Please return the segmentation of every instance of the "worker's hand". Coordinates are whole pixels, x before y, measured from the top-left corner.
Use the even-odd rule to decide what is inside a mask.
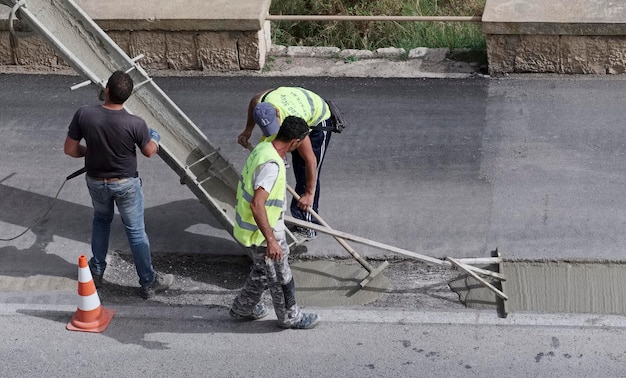
[[[248,148],[249,144],[249,140],[251,136],[251,133],[246,131],[244,131],[239,135],[237,140],[239,144],[246,148]]]
[[[151,139],[151,140],[155,141],[158,146],[161,138],[159,133],[155,130],[151,128],[150,127],[149,131]]]
[[[312,206],[314,197],[314,194],[310,194],[306,193],[302,195],[298,201],[297,205],[301,210],[306,211]]]
[[[283,253],[282,249],[276,239],[272,238],[271,240],[267,240],[267,257],[275,261],[281,259],[283,255]]]

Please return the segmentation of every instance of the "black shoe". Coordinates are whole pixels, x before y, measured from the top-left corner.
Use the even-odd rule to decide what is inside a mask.
[[[319,320],[319,316],[314,313],[302,313],[302,316],[299,321],[292,323],[279,323],[279,327],[287,329],[311,329],[317,326]]]
[[[258,303],[249,315],[242,315],[234,312],[232,308],[230,309],[229,314],[233,319],[243,321],[252,321],[261,319],[267,316],[269,312],[267,308],[263,303]]]
[[[145,299],[148,299],[152,297],[156,294],[160,293],[166,290],[170,287],[174,280],[173,275],[169,274],[163,275],[155,274],[155,279],[151,285],[141,287],[140,292],[140,296]]]
[[[308,240],[312,240],[316,238],[318,235],[316,230],[311,229],[299,226],[295,227],[295,231],[298,235],[304,239]]]
[[[94,271],[90,263],[89,265],[88,263],[92,278],[95,285],[96,289],[100,289],[102,287],[103,283],[103,278],[104,272],[99,274]]]

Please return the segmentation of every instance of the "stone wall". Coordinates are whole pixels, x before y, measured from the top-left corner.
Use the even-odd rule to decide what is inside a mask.
[[[626,74],[626,36],[587,36],[557,35],[553,36],[543,35],[487,35],[487,48],[489,63],[489,70],[491,74],[513,73],[553,73],[576,74]]]
[[[272,0],[169,0],[142,0],[141,2],[74,0],[131,58],[143,53],[142,66],[149,69],[221,71],[259,70],[265,66],[265,59],[270,47],[270,23],[264,20]],[[609,74],[626,74],[626,4],[612,0],[486,0],[482,23],[482,29],[486,36],[489,74],[524,73]],[[10,8],[0,5],[0,65],[13,65],[56,68],[67,66],[42,37],[18,38],[10,33],[7,20]]]
[[[603,74],[626,74],[626,3],[607,0],[487,0],[482,18],[482,28],[486,38],[490,74],[523,73]]]
[[[130,7],[119,0],[108,0],[104,3],[83,0],[77,2],[93,19],[131,58],[143,54],[141,64],[144,68],[154,70],[192,70],[217,71],[260,70],[264,66],[269,44],[269,22],[265,22],[260,16],[269,6],[270,0],[258,0],[232,3],[227,0],[209,0],[173,1],[171,6],[179,10],[177,14],[160,8],[156,11],[158,0],[145,0]],[[30,66],[37,68],[63,68],[67,66],[42,36],[21,37],[29,28],[18,20],[14,24],[15,29],[22,32],[15,35],[9,31],[8,17],[10,8],[0,5],[0,65]],[[126,9],[128,13],[120,14],[120,9]],[[210,10],[221,8],[222,12]]]
[[[154,31],[136,31],[130,32],[110,31],[106,33],[131,57],[144,54],[141,65],[148,69],[197,70],[216,71],[258,70],[263,67],[267,48],[263,43],[262,32],[231,31],[221,32],[176,32]],[[0,64],[39,67],[60,68],[68,67],[44,39],[39,36],[27,38],[16,38],[7,31],[0,31]]]

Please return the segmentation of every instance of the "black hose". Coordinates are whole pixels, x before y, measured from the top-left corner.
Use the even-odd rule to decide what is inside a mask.
[[[37,219],[25,230],[19,234],[13,237],[9,238],[0,238],[0,241],[11,241],[16,239],[20,237],[26,233],[46,218],[46,217],[52,209],[62,189],[67,181],[80,175],[86,172],[86,168],[84,167],[69,175],[59,188],[52,202],[49,207],[46,211],[41,217]]]

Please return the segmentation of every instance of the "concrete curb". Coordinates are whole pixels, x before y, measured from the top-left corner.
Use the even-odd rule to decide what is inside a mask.
[[[525,326],[587,328],[595,328],[600,329],[613,328],[626,329],[626,317],[617,315],[579,314],[525,313],[512,314],[505,318],[499,318],[493,311],[475,310],[435,311],[418,311],[397,309],[372,310],[360,308],[312,308],[306,308],[317,312],[325,323],[333,323],[406,324],[497,326],[520,327]],[[116,319],[123,318],[133,319],[137,318],[148,319],[170,319],[176,321],[192,320],[197,321],[221,321],[233,323],[224,308],[208,308],[204,306],[179,306],[175,307],[160,305],[117,305],[113,304],[105,306],[116,309]],[[76,311],[76,306],[51,304],[23,304],[7,303],[0,306],[0,316],[30,316],[28,311],[38,311],[54,313],[65,312],[69,314]],[[275,321],[271,317],[264,321]]]
[[[278,76],[303,76],[405,78],[454,78],[485,77],[482,72],[486,72],[486,68],[480,62],[472,61],[458,61],[450,58],[451,54],[461,55],[472,51],[468,49],[451,50],[447,48],[417,48],[409,50],[392,48],[380,49],[375,51],[363,50],[341,49],[333,47],[272,46],[268,53],[265,69],[252,73],[248,72],[247,75]]]
[[[428,48],[421,47],[409,50],[392,48],[379,49],[375,51],[347,49],[343,50],[336,47],[318,47],[273,45],[269,51],[265,68],[258,70],[216,71],[184,70],[149,68],[140,63],[153,76],[189,77],[198,76],[230,76],[303,77],[344,77],[399,78],[458,78],[485,77],[486,67],[479,62],[465,61],[458,61],[448,58],[452,54],[460,54],[472,52],[468,49]],[[0,73],[21,73],[73,75],[77,74],[68,66],[60,67],[0,65]]]

